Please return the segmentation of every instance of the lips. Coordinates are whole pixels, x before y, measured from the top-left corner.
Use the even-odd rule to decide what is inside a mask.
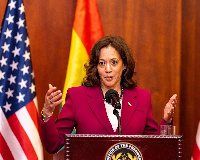
[[[113,77],[114,76],[107,76],[104,78],[108,81],[112,81]]]

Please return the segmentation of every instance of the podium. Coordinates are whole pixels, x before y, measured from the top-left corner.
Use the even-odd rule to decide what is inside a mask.
[[[182,136],[178,135],[172,135],[174,136],[168,135],[164,136],[158,135],[104,135],[70,134],[66,134],[66,140],[65,149],[58,153],[53,156],[55,160],[59,159],[59,160],[63,159],[68,160],[115,160],[171,160],[183,160],[183,140]]]

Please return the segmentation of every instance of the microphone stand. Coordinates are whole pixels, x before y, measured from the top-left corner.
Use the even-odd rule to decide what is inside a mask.
[[[117,118],[118,120],[118,134],[121,135],[121,122],[120,118],[119,113],[116,108],[114,108],[113,113]]]

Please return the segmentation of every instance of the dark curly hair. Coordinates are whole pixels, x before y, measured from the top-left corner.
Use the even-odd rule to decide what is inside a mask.
[[[109,46],[109,45],[116,49],[120,55],[121,59],[122,58],[124,66],[126,66],[126,69],[123,71],[121,81],[121,85],[126,88],[129,89],[136,87],[136,82],[133,81],[132,78],[135,73],[134,71],[135,67],[135,63],[133,59],[129,48],[125,41],[121,37],[117,36],[105,36],[97,41],[94,45],[91,51],[90,58],[90,60],[88,64],[85,64],[86,72],[86,76],[83,81],[82,85],[89,87],[95,86],[96,85],[100,85],[100,78],[98,73],[97,66],[99,62],[100,50],[105,47]]]

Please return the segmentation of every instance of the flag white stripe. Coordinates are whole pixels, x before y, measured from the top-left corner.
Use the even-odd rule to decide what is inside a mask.
[[[3,160],[3,158],[0,153],[0,160]]]
[[[8,146],[9,147],[12,154],[14,158],[14,159],[19,160],[26,160],[27,158],[16,137],[12,131],[3,112],[1,106],[0,109],[1,107],[0,112],[0,131]]]
[[[197,145],[200,151],[200,122],[199,122],[197,131],[196,140]]]
[[[36,107],[38,113],[38,103],[37,98],[36,96],[33,100]]]
[[[42,160],[43,158],[43,154],[42,150],[43,151],[41,142],[39,134],[37,129],[26,108],[27,107],[23,107],[18,111],[16,113],[17,117],[19,120],[26,133],[30,140],[36,153],[39,160]]]

